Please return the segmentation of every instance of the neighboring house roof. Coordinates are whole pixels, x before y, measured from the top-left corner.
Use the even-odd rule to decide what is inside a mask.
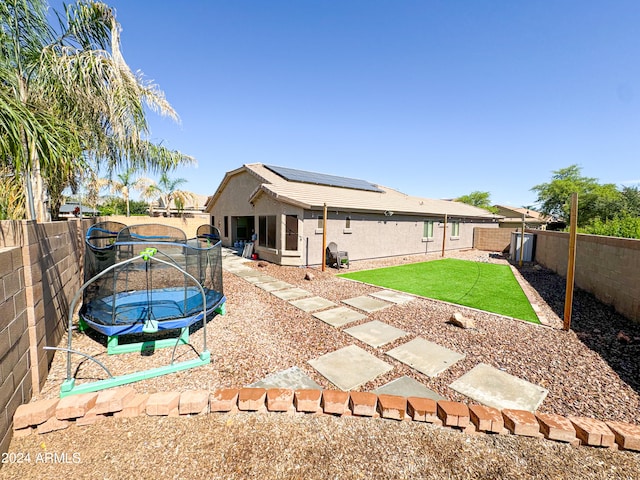
[[[189,210],[204,211],[207,201],[209,197],[206,195],[193,194],[193,199],[188,199],[185,204],[183,208],[185,210]],[[160,208],[166,208],[163,198],[159,198],[156,205]],[[170,209],[176,209],[175,202],[173,199],[170,202]]]
[[[427,215],[448,215],[466,217],[499,218],[486,210],[462,203],[445,200],[437,200],[410,196],[393,189],[361,180],[271,166],[257,163],[248,164],[227,173],[213,196],[206,205],[209,212],[231,178],[243,172],[247,172],[257,178],[260,184],[246,201],[252,202],[261,195],[268,195],[281,202],[307,209],[321,209],[326,202],[328,208],[352,211],[369,211]],[[345,185],[368,185],[374,188],[365,189],[349,187]],[[296,180],[287,179],[275,172],[278,171],[291,178],[295,176]],[[315,180],[320,183],[310,183]],[[333,183],[328,185],[322,183]],[[341,184],[346,186],[335,186]]]
[[[524,214],[526,223],[537,223],[544,224],[552,221],[551,217],[545,215],[532,209],[499,205],[494,205],[498,210],[498,214],[505,217],[503,221],[507,222],[520,221],[521,223],[523,214]]]

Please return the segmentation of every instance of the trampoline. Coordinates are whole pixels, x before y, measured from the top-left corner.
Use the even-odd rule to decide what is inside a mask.
[[[99,222],[88,229],[85,239],[84,283],[72,301],[69,312],[74,312],[76,303],[82,298],[78,326],[80,331],[92,330],[107,336],[107,353],[111,355],[174,347],[170,365],[116,377],[98,360],[72,348],[73,313],[69,315],[68,345],[67,350],[67,378],[61,388],[61,396],[95,391],[210,363],[210,356],[206,344],[206,323],[216,314],[225,314],[225,297],[223,293],[221,240],[218,230],[209,224],[198,227],[195,239],[187,239],[185,233],[177,228],[159,224],[146,224],[129,226],[116,222]],[[99,364],[107,372],[109,379],[77,385],[71,374],[71,354],[79,354]],[[189,341],[189,330],[199,321],[203,325],[203,346],[199,353]],[[176,348],[181,344],[189,345],[197,354],[198,358],[184,362],[174,362]],[[122,337],[144,340],[121,343]]]

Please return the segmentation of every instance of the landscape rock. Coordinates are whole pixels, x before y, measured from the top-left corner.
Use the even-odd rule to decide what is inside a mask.
[[[619,331],[619,332],[617,335],[617,339],[620,343],[624,344],[628,344],[632,343],[632,341],[630,337],[625,333],[623,331]]]
[[[472,329],[476,328],[475,322],[471,319],[462,315],[460,312],[455,312],[450,318],[448,323],[464,329]]]

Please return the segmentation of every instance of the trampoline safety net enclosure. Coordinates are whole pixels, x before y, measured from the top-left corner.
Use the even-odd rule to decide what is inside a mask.
[[[210,363],[210,355],[206,346],[206,320],[217,313],[224,314],[225,300],[222,279],[222,252],[219,232],[214,226],[200,225],[195,238],[188,239],[181,229],[160,224],[148,224],[128,226],[117,222],[100,222],[89,228],[85,240],[85,261],[84,274],[85,282],[72,302],[71,311],[82,295],[79,325],[80,331],[90,328],[107,336],[107,350],[109,354],[126,353],[173,346],[174,351],[181,344],[187,344],[198,354],[195,360],[176,363],[172,354],[170,365],[116,377],[98,360],[72,348],[72,313],[69,318],[69,332],[67,354],[67,378],[61,388],[61,396],[95,391]],[[78,354],[97,362],[105,371],[109,378],[87,384],[76,385],[71,375],[71,354]],[[189,331],[198,321],[203,325],[203,345],[199,351],[189,343]],[[146,337],[143,342],[119,344],[119,336]],[[154,334],[160,336],[161,331],[176,331],[176,336],[153,341]]]
[[[162,330],[186,327],[202,318],[203,302],[199,285],[204,289],[208,314],[219,305],[223,296],[221,246],[214,227],[206,225],[199,227],[197,238],[187,239],[183,231],[173,227],[157,224],[126,226],[113,222],[102,222],[91,227],[86,234],[85,282],[111,267],[115,267],[85,287],[80,317],[92,328],[108,336],[136,333],[155,329]],[[138,256],[147,249],[156,249],[153,255],[157,262],[150,262],[143,257],[130,262],[125,262]],[[196,282],[183,272],[195,278]]]

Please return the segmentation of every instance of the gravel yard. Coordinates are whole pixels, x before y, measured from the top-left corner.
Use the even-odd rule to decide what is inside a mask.
[[[359,324],[376,319],[407,331],[409,335],[381,348],[372,348],[228,272],[223,272],[228,315],[216,317],[207,327],[207,342],[213,358],[209,366],[134,383],[138,392],[222,388],[248,385],[272,373],[296,366],[325,388],[335,388],[306,362],[353,343],[395,367],[358,390],[369,391],[406,374],[446,397],[467,403],[468,399],[447,386],[479,363],[485,363],[550,390],[539,411],[640,423],[640,325],[633,324],[580,290],[575,291],[572,332],[561,331],[565,280],[546,270],[529,266],[518,271],[525,293],[535,301],[548,326],[539,326],[422,298],[373,313]],[[640,476],[640,455],[627,452],[616,453],[508,437],[466,436],[410,424],[375,420],[365,424],[357,419],[244,415],[212,416],[190,419],[140,419],[111,421],[83,429],[75,427],[38,438],[13,439],[11,450],[29,449],[41,441],[79,452],[105,466],[130,458],[151,469],[171,438],[181,432],[198,445],[177,441],[168,457],[187,447],[185,463],[201,462],[209,472],[228,472],[215,478],[243,478],[262,475],[266,478],[323,478],[344,475],[353,478],[368,472],[361,462],[377,464],[382,478],[484,478],[526,478],[550,468],[548,478],[561,478],[567,472],[577,472],[585,478],[635,478]],[[334,277],[337,270],[322,271],[251,262],[253,268],[335,302],[381,289]],[[418,336],[467,355],[436,378],[430,378],[383,354],[387,351]],[[172,349],[164,349],[145,356],[130,354],[106,358],[106,354],[97,355],[117,375],[168,363]],[[45,388],[35,399],[55,397],[66,374],[65,355],[57,352]],[[351,263],[352,270],[440,258],[425,255]],[[91,362],[74,357],[74,371],[78,379],[104,378],[104,373]],[[101,353],[104,347],[85,335],[74,335],[74,348],[89,353]],[[473,319],[477,328],[464,330],[446,323],[456,310]],[[466,251],[451,256],[479,261],[506,262],[501,257],[478,251]],[[262,465],[269,446],[285,460],[279,471],[275,465]],[[160,477],[191,477],[176,467]],[[367,450],[380,448],[383,438],[390,446],[374,458]],[[201,328],[192,335],[192,343],[200,348],[203,333]],[[45,476],[45,471],[32,466],[33,478]],[[145,438],[160,439],[156,451]],[[104,478],[124,478],[123,469]],[[119,451],[119,440],[134,451]],[[185,346],[178,355],[193,355]],[[313,280],[304,280],[306,271],[313,273]],[[418,444],[406,445],[413,438]]]

